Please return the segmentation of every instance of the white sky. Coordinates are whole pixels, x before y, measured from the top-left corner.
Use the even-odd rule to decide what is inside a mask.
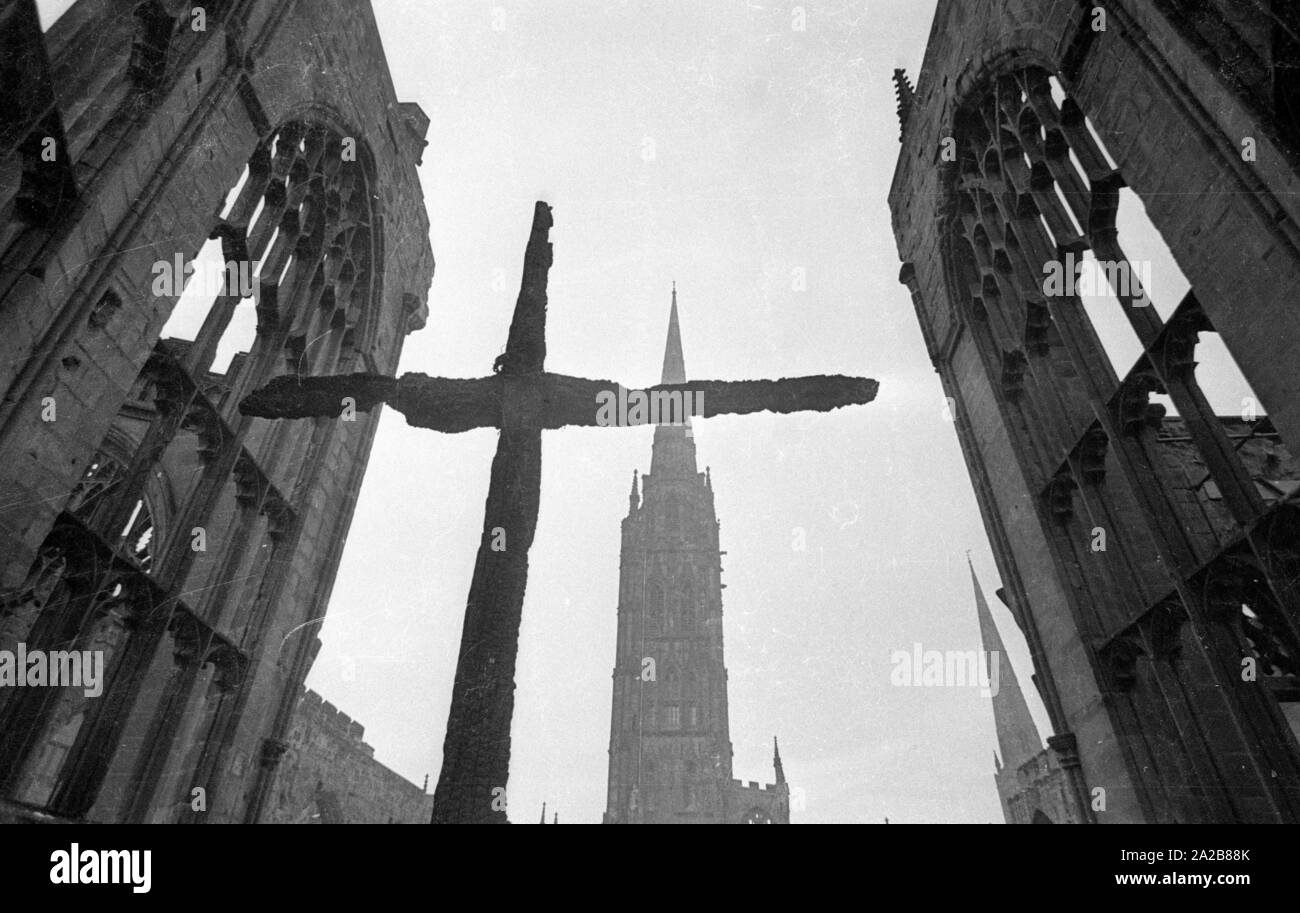
[[[891,70],[903,64],[915,81],[934,9],[933,0],[806,2],[806,31],[794,31],[790,5],[591,0],[562,3],[376,0],[374,4],[399,100],[418,102],[433,120],[421,170],[437,266],[428,328],[408,337],[401,369],[450,376],[485,376],[507,337],[534,200],[554,207],[547,366],[554,371],[644,385],[658,380],[672,280],[677,281],[688,376],[727,379],[839,373],[876,377],[882,385],[876,403],[833,413],[713,418],[696,425],[700,463],[711,465],[724,550],[724,621],[736,776],[771,781],[771,738],[779,734],[786,773],[805,803],[795,822],[1001,821],[991,770],[995,742],[990,703],[973,688],[895,688],[888,683],[893,650],[980,648],[965,551],[971,554],[1044,736],[1048,734],[1020,634],[994,593],[999,583],[952,426],[899,271],[886,197],[899,148]],[[415,782],[437,777],[463,613],[481,525],[495,431],[448,436],[409,427],[390,411],[382,419],[309,685],[363,724],[376,757]],[[542,499],[521,636],[509,802],[514,821],[535,822],[544,799],[566,821],[598,822],[604,809],[620,532],[633,468],[648,469],[651,431],[645,428],[546,431]],[[1120,217],[1130,259],[1151,258],[1155,295],[1166,315],[1187,286],[1151,234],[1138,227],[1132,205]],[[1210,398],[1222,411],[1239,412],[1242,391],[1227,383]],[[1099,331],[1131,363],[1109,317]],[[41,2],[46,22],[70,3]],[[795,269],[806,274],[806,291],[791,289]],[[807,551],[793,549],[797,528],[806,534]]]

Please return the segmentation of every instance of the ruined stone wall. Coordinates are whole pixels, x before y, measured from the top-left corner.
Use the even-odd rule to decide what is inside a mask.
[[[1237,42],[1213,21],[1215,6],[1177,2],[943,1],[939,6],[915,89],[901,85],[902,148],[890,193],[902,270],[932,362],[941,379],[1013,614],[1026,636],[1055,735],[1048,742],[1078,801],[1096,821],[1294,821],[1300,818],[1300,747],[1286,720],[1295,707],[1300,599],[1294,584],[1300,537],[1293,487],[1255,484],[1258,473],[1285,484],[1289,458],[1264,451],[1300,444],[1300,314],[1293,305],[1300,288],[1300,185],[1292,128],[1275,96],[1267,59],[1249,51],[1263,45],[1254,19]],[[1118,377],[1078,297],[1048,293],[1043,267],[1090,250],[1103,262],[1142,254],[1122,249],[1114,218],[1125,187],[1135,192],[1193,289],[1182,301],[1143,307],[1117,295],[1144,355]],[[1196,340],[1217,331],[1267,414],[1244,433],[1211,412],[1196,380]],[[1178,411],[1187,440],[1172,442],[1152,394],[1168,394]],[[1242,664],[1271,670],[1247,681]]]
[[[1016,768],[1001,768],[995,775],[998,790],[1003,802],[1005,820],[1007,824],[1063,823],[1084,823],[1078,820],[1069,779],[1059,765],[1053,751],[1048,748]]]
[[[5,46],[29,49],[13,97],[26,105],[0,132],[0,165],[23,182],[2,204],[10,217],[0,235],[0,644],[92,641],[106,649],[114,686],[95,702],[0,694],[0,728],[24,734],[0,747],[0,796],[28,812],[101,821],[238,821],[259,819],[298,693],[315,653],[314,624],[325,612],[379,412],[348,422],[271,422],[239,415],[241,395],[285,371],[395,370],[405,333],[423,326],[433,263],[417,168],[428,118],[395,97],[370,5],[352,0],[227,0],[202,4],[148,0],[128,16],[116,1],[80,0],[40,39],[32,2],[5,5],[0,31]],[[159,339],[180,293],[158,292],[156,264],[194,257],[207,239],[220,237],[225,260],[264,260],[255,345],[223,374],[208,370],[237,300],[219,298],[192,345]],[[56,144],[52,161],[40,156],[46,137]],[[201,812],[189,800],[196,788],[207,796]],[[141,518],[129,536],[120,531],[131,516]]]
[[[310,824],[320,823],[427,824],[432,814],[433,796],[376,761],[372,748],[363,741],[364,728],[311,690],[302,691],[287,738],[288,748],[278,768],[272,792],[272,807],[265,820],[271,823]]]

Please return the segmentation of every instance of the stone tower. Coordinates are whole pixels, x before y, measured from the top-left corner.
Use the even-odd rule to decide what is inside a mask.
[[[775,784],[762,786],[733,779],[723,647],[721,556],[710,474],[698,472],[693,431],[688,416],[683,423],[655,427],[650,472],[639,481],[634,472],[629,514],[622,524],[617,648],[614,674],[606,823],[789,823],[789,792],[777,753]],[[686,383],[676,297],[674,286],[661,383]]]
[[[0,6],[0,58],[5,96],[0,127],[0,605],[0,651],[84,650],[103,659],[102,692],[73,687],[0,687],[0,819],[124,822],[251,822],[261,820],[326,607],[378,418],[376,411],[348,421],[278,422],[241,416],[236,404],[245,393],[285,373],[395,372],[405,335],[423,325],[434,262],[417,174],[428,117],[395,97],[371,6],[358,0],[76,3],[43,34],[33,2],[21,0]],[[193,300],[204,310],[188,334],[163,333],[201,249],[214,250],[226,281]]]
[[[994,761],[996,786],[1003,807],[1006,823],[1064,823],[1084,820],[1074,806],[1068,782],[1053,753],[1043,747],[1040,736],[972,565],[970,569],[982,642],[989,682],[997,681],[997,689],[991,696],[998,748]]]
[[[1300,264],[1300,127],[1295,104],[1300,58],[1300,6],[1294,3],[1243,4],[1220,0],[1105,0],[1095,3],[940,0],[915,89],[898,79],[902,146],[889,196],[902,273],[954,424],[1014,620],[1026,638],[1053,733],[1047,744],[1069,783],[1073,809],[1095,822],[1298,822],[1300,818],[1300,313],[1295,303]],[[1143,263],[1161,262],[1165,245],[1191,290],[1172,292],[1172,266],[1143,289]],[[1094,275],[1104,265],[1103,291],[1089,302],[1078,286],[1044,281],[1052,275]],[[1204,391],[1225,378],[1241,399],[1214,411]],[[1205,359],[1223,352],[1217,376]]]

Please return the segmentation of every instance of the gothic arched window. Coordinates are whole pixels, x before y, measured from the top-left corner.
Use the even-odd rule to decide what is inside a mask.
[[[1200,336],[1215,333],[1212,317],[1235,307],[1221,288],[1189,288],[1175,300],[1151,292],[1163,277],[1150,275],[1149,260],[1130,260],[1121,240],[1121,205],[1146,212],[1077,102],[1069,97],[1055,76],[1038,66],[1019,66],[985,81],[957,111],[953,124],[956,160],[945,166],[944,245],[952,314],[963,326],[994,392],[994,403],[1017,450],[1037,466],[1038,504],[1064,563],[1085,560],[1094,517],[1122,517],[1149,539],[1141,547],[1170,556],[1169,564],[1180,579],[1175,616],[1187,611],[1226,622],[1221,645],[1198,644],[1203,660],[1231,679],[1236,656],[1253,656],[1279,687],[1238,691],[1233,700],[1290,703],[1300,644],[1290,595],[1295,530],[1268,544],[1262,531],[1287,508],[1271,508],[1258,491],[1268,482],[1248,463],[1243,439],[1276,435],[1259,416],[1225,418],[1214,411],[1197,376],[1204,349]],[[1150,574],[1101,565],[1112,595],[1083,601],[1092,616],[1079,623],[1111,632],[1097,653],[1122,692],[1143,676],[1171,676],[1146,691],[1157,694],[1192,688],[1198,706],[1219,700],[1219,692],[1162,663],[1133,664],[1139,640],[1178,646],[1165,611],[1149,592]],[[1226,764],[1243,749],[1241,736],[1213,726],[1209,739]],[[1145,237],[1138,231],[1123,240],[1164,246],[1154,223]],[[1259,585],[1218,562],[1250,563]],[[1260,715],[1277,719],[1276,708],[1259,707]]]
[[[688,574],[682,579],[677,599],[679,616],[681,620],[682,631],[691,632],[697,628],[697,614],[695,600],[695,593],[691,578]]]
[[[190,371],[231,374],[231,357],[244,348],[255,358],[255,380],[260,382],[277,373],[321,374],[346,370],[378,318],[367,306],[377,281],[378,240],[371,231],[377,223],[362,153],[355,140],[321,124],[293,121],[282,126],[259,147],[224,204],[209,241],[197,255],[196,268],[161,335],[193,342],[180,350]]]
[[[661,631],[664,627],[665,605],[665,595],[663,586],[657,582],[652,582],[646,588],[646,624],[649,631]]]

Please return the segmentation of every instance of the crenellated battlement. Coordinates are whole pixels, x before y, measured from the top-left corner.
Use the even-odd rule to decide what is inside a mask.
[[[306,689],[300,701],[300,712],[304,718],[330,729],[361,746],[370,753],[374,750],[364,743],[364,726],[339,709],[312,690]]]

